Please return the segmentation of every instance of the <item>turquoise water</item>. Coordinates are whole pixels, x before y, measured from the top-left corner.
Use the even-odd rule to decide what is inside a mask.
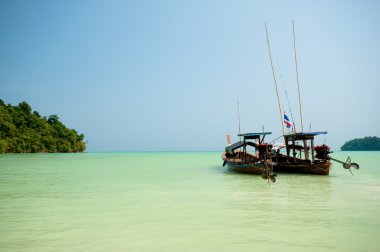
[[[329,176],[280,174],[276,183],[269,186],[267,182],[258,176],[238,174],[226,171],[221,165],[220,152],[158,152],[154,153],[95,153],[73,154],[14,154],[0,155],[0,251],[254,251],[259,249],[265,251],[380,251],[380,152],[339,152],[334,154],[335,158],[345,159],[348,154],[362,166],[353,176],[336,163]]]

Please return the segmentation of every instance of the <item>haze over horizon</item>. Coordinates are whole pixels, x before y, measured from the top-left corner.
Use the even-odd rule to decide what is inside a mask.
[[[13,105],[26,101],[43,116],[57,114],[65,125],[86,135],[87,151],[188,150],[223,150],[226,144],[225,134],[236,135],[238,130],[237,109],[236,103],[240,102],[241,132],[262,131],[262,125],[274,134],[267,140],[272,140],[281,135],[280,119],[266,42],[264,23],[267,22],[272,51],[282,104],[289,115],[283,84],[286,88],[298,130],[300,126],[292,32],[292,19],[295,23],[304,127],[306,131],[328,130],[329,135],[318,139],[336,149],[350,139],[368,136],[380,136],[380,117],[377,110],[380,106],[380,86],[378,74],[380,53],[380,2],[374,1],[231,1],[94,1],[0,1],[0,99]]]

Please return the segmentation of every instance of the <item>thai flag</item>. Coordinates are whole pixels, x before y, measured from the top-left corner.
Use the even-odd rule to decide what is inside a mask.
[[[286,124],[286,128],[291,128],[292,126],[292,124],[289,119],[285,112],[284,113],[284,123]]]

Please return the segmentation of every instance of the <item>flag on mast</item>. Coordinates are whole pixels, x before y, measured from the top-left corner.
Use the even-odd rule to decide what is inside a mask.
[[[284,111],[284,122],[286,126],[287,129],[292,128],[292,124],[289,119],[289,118]]]

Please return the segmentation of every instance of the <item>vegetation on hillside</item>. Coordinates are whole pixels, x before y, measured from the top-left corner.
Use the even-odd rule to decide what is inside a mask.
[[[30,105],[26,102],[19,103],[18,106],[6,105],[0,98],[0,153],[18,153],[55,152],[83,152],[86,147],[83,134],[79,134],[73,129],[67,128],[59,119],[57,115],[52,115],[47,118],[44,116],[42,117],[37,111],[33,111]]]
[[[344,144],[341,148],[342,151],[379,151],[380,149],[380,138],[376,137],[363,137],[365,138],[354,139],[349,141]]]

